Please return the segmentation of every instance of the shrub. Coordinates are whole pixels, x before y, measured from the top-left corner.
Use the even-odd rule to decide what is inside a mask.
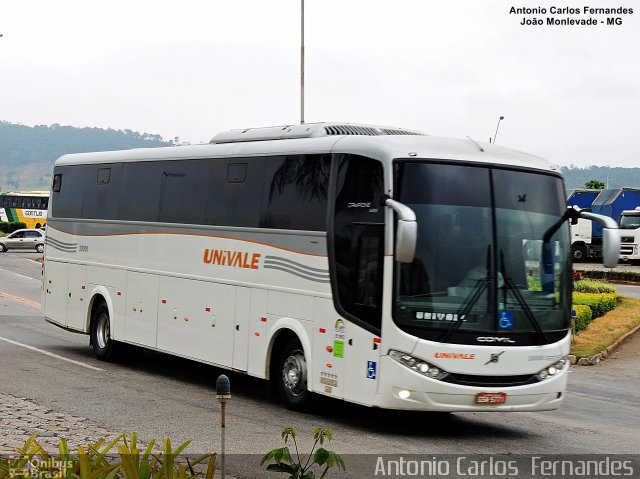
[[[588,293],[616,293],[616,290],[614,286],[610,284],[605,282],[585,279],[574,282],[573,288],[575,292]]]
[[[573,322],[573,332],[576,333],[585,329],[590,322],[593,318],[592,312],[590,307],[586,305],[575,304],[571,307],[576,313]]]
[[[613,293],[606,293],[602,294],[592,293],[585,293],[577,292],[573,294],[573,305],[584,305],[589,306],[592,312],[592,319],[602,316],[616,307],[618,296]]]
[[[632,282],[636,283],[640,282],[640,273],[627,271],[609,270],[600,271],[596,270],[591,270],[587,271],[578,271],[584,278],[603,279],[609,281],[621,281]]]
[[[19,229],[23,229],[26,228],[26,224],[22,222],[0,222],[0,231],[1,231],[6,234],[11,233]]]
[[[103,479],[195,479],[200,478],[212,479],[215,471],[216,453],[205,454],[191,461],[185,456],[186,465],[176,459],[189,443],[189,440],[173,450],[169,438],[164,438],[161,454],[153,450],[155,439],[144,449],[138,447],[135,432],[129,436],[122,434],[108,444],[102,439],[85,447],[78,447],[76,454],[71,453],[64,437],[59,440],[59,454],[49,455],[36,440],[36,434],[32,435],[21,448],[16,448],[17,456],[4,457],[0,456],[0,479],[10,478]],[[194,467],[199,464],[206,465],[206,472],[195,471]]]

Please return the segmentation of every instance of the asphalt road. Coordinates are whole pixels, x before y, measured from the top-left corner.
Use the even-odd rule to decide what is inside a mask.
[[[529,454],[637,453],[640,425],[640,338],[638,334],[616,354],[596,367],[572,367],[567,397],[558,411],[531,413],[472,413],[438,414],[385,411],[332,401],[324,401],[319,411],[311,415],[289,412],[267,393],[266,382],[227,371],[230,378],[233,396],[227,407],[226,449],[233,454],[263,453],[281,445],[280,432],[285,426],[295,426],[302,440],[301,449],[309,449],[313,427],[328,426],[335,437],[328,447],[343,454]],[[5,253],[0,255],[0,331],[0,337],[58,355],[59,359],[0,339],[0,389],[5,393],[28,398],[53,410],[85,417],[111,431],[136,431],[143,438],[170,436],[174,444],[192,438],[191,452],[219,450],[219,406],[215,398],[215,382],[222,370],[161,354],[146,352],[132,363],[110,364],[96,360],[88,345],[88,337],[67,332],[45,322],[39,310],[41,265],[30,259],[33,255]],[[229,461],[230,472],[243,476],[243,465]],[[630,287],[636,295],[640,288]]]

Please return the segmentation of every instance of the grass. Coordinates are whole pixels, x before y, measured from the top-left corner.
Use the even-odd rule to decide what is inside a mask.
[[[616,308],[603,316],[590,322],[586,329],[582,331],[572,339],[571,354],[580,357],[591,357],[601,352],[610,346],[619,338],[634,328],[640,325],[640,299],[623,297]]]

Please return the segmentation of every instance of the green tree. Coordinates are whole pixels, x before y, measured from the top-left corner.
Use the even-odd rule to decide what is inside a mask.
[[[604,189],[606,184],[598,180],[590,180],[585,183],[585,188],[594,189]]]

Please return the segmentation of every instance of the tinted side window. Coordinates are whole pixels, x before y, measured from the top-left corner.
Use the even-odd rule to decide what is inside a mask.
[[[68,166],[56,167],[54,171],[54,175],[60,175],[60,178],[64,177],[64,185],[60,184],[58,192],[54,190],[52,198],[53,204],[52,216],[56,217],[69,218],[77,218],[81,217],[84,194],[85,182],[85,174],[88,167],[83,165],[77,166]]]
[[[123,167],[122,182],[118,212],[118,218],[122,220],[139,221],[157,221],[158,215],[163,175],[163,163],[153,162],[138,162],[136,163],[125,163]]]
[[[334,165],[334,170],[336,177],[336,194],[334,210],[332,260],[335,267],[331,269],[335,275],[335,295],[338,309],[367,324],[374,331],[379,331],[381,326],[382,287],[384,247],[384,209],[381,205],[384,188],[382,164],[377,161],[352,155],[342,155]]]
[[[187,160],[183,161],[165,161],[162,176],[162,194],[159,218],[161,222],[196,224],[202,224],[205,217],[206,200],[210,161],[206,160]]]
[[[218,207],[219,224],[230,226],[249,227],[259,227],[266,158],[254,158],[221,160],[225,165],[224,179],[225,204]]]
[[[261,227],[303,230],[314,230],[321,231],[326,230],[326,216],[327,194],[330,171],[330,155],[291,155],[268,158],[266,167],[264,196],[262,202]]]
[[[122,163],[117,164],[101,165],[88,165],[85,180],[85,187],[84,204],[82,214],[82,218],[99,219],[117,219],[117,214],[122,172]],[[109,176],[109,181],[103,181],[107,173]]]

